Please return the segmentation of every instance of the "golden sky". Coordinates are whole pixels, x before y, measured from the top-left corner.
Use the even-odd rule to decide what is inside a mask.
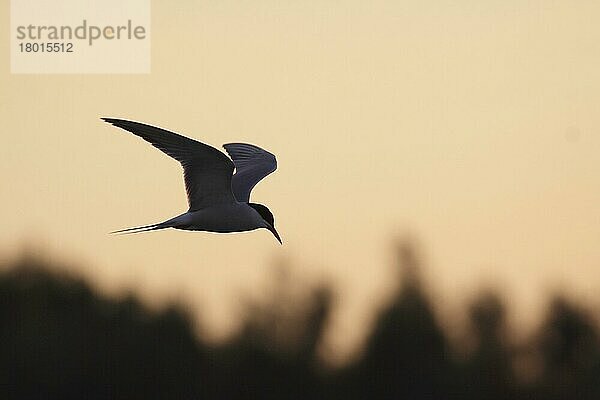
[[[545,292],[559,288],[589,299],[600,287],[600,2],[596,1],[278,1],[152,1],[152,72],[147,75],[10,75],[8,29],[0,30],[1,209],[0,252],[5,256],[17,255],[25,242],[41,243],[50,253],[79,262],[83,272],[111,291],[133,286],[150,299],[181,298],[198,307],[217,335],[234,327],[241,293],[257,293],[274,272],[270,266],[280,259],[291,260],[305,280],[331,279],[339,286],[340,309],[333,322],[334,344],[340,353],[348,352],[364,332],[365,317],[392,285],[393,237],[407,234],[416,237],[426,262],[423,272],[438,303],[449,309],[462,304],[480,284],[498,287],[511,297],[511,316],[522,321],[542,305]],[[187,209],[179,165],[144,142],[100,121],[99,117],[120,117],[162,126],[217,147],[231,141],[248,141],[276,153],[280,168],[255,188],[252,199],[270,206],[285,244],[281,248],[267,230],[230,236],[174,231],[119,237],[107,235],[111,230],[161,221]],[[8,1],[0,6],[0,20],[9,21]]]

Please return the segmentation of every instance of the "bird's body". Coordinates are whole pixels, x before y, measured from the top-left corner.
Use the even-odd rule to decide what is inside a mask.
[[[266,206],[249,202],[250,192],[257,182],[276,169],[276,160],[272,154],[254,145],[241,143],[232,143],[224,145],[225,149],[233,157],[233,162],[224,154],[212,147],[163,129],[140,123],[117,119],[102,118],[107,122],[133,133],[147,141],[181,163],[183,167],[188,201],[190,207],[187,212],[160,223],[115,231],[114,233],[134,233],[171,228],[185,230],[224,233],[243,232],[262,228],[269,229],[280,243],[281,240],[275,228],[273,216]],[[234,166],[237,172],[234,176]]]
[[[187,212],[176,217],[170,220],[176,229],[205,231],[219,233],[227,233],[249,231],[257,229],[261,227],[266,227],[260,214],[254,209],[246,203],[234,202],[227,204],[221,204],[196,211]]]

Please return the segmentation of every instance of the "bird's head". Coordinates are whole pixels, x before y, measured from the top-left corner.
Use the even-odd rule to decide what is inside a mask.
[[[263,227],[269,230],[282,245],[282,241],[278,233],[275,228],[274,223],[274,219],[273,215],[269,209],[265,206],[261,204],[253,203],[248,203],[248,205],[258,212],[258,213],[262,218],[264,223]]]

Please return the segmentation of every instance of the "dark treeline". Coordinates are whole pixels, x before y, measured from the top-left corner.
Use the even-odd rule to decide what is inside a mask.
[[[84,281],[32,260],[25,260],[4,268],[0,274],[0,399],[364,399],[600,399],[600,345],[598,328],[587,312],[560,296],[552,300],[543,323],[532,337],[518,345],[510,341],[503,302],[497,294],[487,293],[476,299],[467,310],[470,323],[470,339],[461,346],[451,342],[436,321],[432,307],[419,281],[417,260],[408,246],[400,248],[402,283],[393,300],[383,309],[359,359],[343,369],[329,370],[318,361],[317,350],[334,298],[328,287],[317,288],[302,300],[290,295],[289,280],[281,278],[269,304],[248,304],[244,327],[235,338],[221,345],[208,344],[196,335],[191,319],[181,307],[173,306],[160,311],[151,311],[134,297],[114,299],[99,295]]]

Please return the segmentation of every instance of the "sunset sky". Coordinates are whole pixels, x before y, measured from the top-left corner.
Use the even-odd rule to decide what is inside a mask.
[[[0,257],[15,258],[28,246],[65,261],[108,291],[137,290],[149,300],[179,299],[197,308],[216,338],[235,329],[242,297],[260,294],[280,262],[290,262],[298,279],[309,284],[327,279],[338,287],[339,308],[331,324],[331,345],[339,355],[350,353],[364,333],[372,311],[394,286],[394,242],[403,237],[412,237],[424,258],[423,274],[441,311],[457,310],[482,287],[497,287],[510,298],[510,316],[518,323],[532,323],[550,291],[561,290],[599,305],[600,269],[600,1],[315,1],[152,1],[151,74],[132,75],[10,75],[9,29],[0,30],[0,118],[3,132],[0,150]],[[278,155],[279,169],[255,188],[252,200],[270,206],[285,244],[281,247],[267,230],[229,236],[173,230],[121,237],[107,235],[112,230],[161,221],[187,210],[180,165],[141,140],[100,121],[100,117],[122,117],[164,127],[217,147],[230,141],[252,142]],[[0,21],[9,21],[9,1],[0,5]]]

